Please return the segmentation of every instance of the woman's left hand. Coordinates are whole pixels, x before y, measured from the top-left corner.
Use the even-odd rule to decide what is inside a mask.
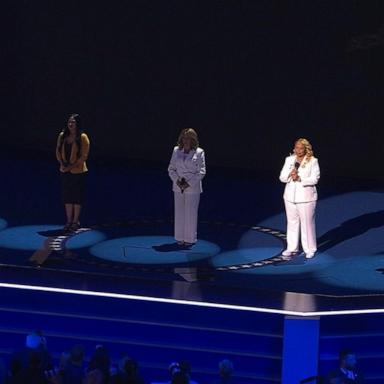
[[[67,166],[62,166],[64,165],[60,166],[60,172],[66,173],[69,172],[70,168]]]
[[[301,181],[300,177],[297,173],[292,175],[292,180],[295,181]]]

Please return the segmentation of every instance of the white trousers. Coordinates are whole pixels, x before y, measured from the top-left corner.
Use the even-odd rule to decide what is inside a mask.
[[[316,201],[300,203],[293,203],[284,199],[287,219],[287,250],[291,252],[299,251],[299,246],[300,234],[301,236],[301,242],[302,248],[305,253],[312,253],[316,252],[317,248],[315,218]]]
[[[178,241],[182,241],[190,243],[195,243],[197,240],[197,231],[198,209],[200,198],[200,193],[188,194],[184,193],[174,192],[175,212],[174,228],[175,238]]]

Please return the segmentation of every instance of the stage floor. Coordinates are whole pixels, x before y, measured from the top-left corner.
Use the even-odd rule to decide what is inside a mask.
[[[359,255],[357,246],[348,246],[349,252],[343,249],[336,251],[338,243],[328,248],[326,240],[320,244],[320,250],[314,259],[306,260],[302,253],[288,259],[281,256],[284,245],[285,233],[267,222],[253,226],[219,222],[201,222],[198,227],[202,238],[191,248],[179,247],[171,236],[173,222],[158,220],[129,220],[83,228],[72,234],[63,233],[59,225],[42,224],[3,228],[0,232],[1,287],[52,291],[65,293],[99,295],[122,298],[219,307],[302,316],[384,312],[384,257],[373,247],[374,241],[368,241],[373,249],[364,247],[365,253]],[[366,235],[379,235],[373,227]],[[275,224],[281,218],[271,218],[270,222]],[[354,242],[352,237],[339,242]]]
[[[189,249],[177,247],[172,237],[173,229],[172,217],[173,205],[169,182],[164,170],[121,168],[91,165],[89,188],[92,192],[83,215],[87,223],[76,233],[69,235],[61,231],[62,208],[57,200],[59,189],[56,165],[44,159],[12,161],[5,159],[5,174],[4,197],[0,204],[0,250],[1,284],[68,289],[138,296],[149,299],[182,300],[198,305],[230,305],[252,310],[278,311],[302,315],[336,311],[384,310],[384,243],[383,239],[384,207],[383,190],[376,188],[353,188],[345,184],[337,190],[320,184],[316,219],[318,243],[318,252],[313,260],[305,260],[303,253],[286,260],[280,256],[285,244],[285,215],[281,198],[283,186],[276,180],[268,181],[255,178],[235,178],[222,174],[207,176],[199,212],[198,243]],[[156,184],[156,195],[152,192]]]

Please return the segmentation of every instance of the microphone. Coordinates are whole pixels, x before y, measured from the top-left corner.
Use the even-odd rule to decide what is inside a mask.
[[[294,166],[295,172],[295,176],[298,176],[298,170],[300,166],[300,163],[297,161],[295,161]],[[296,182],[296,179],[292,180]]]

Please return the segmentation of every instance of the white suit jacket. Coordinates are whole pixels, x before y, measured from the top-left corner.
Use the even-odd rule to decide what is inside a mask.
[[[320,170],[318,160],[313,157],[310,160],[304,159],[298,169],[298,174],[301,180],[296,182],[289,176],[291,172],[295,167],[296,155],[287,156],[279,177],[280,181],[286,184],[284,192],[284,199],[290,202],[297,203],[316,201],[318,199],[316,185],[320,177]]]
[[[173,183],[173,192],[180,192],[180,188],[176,184],[177,180],[183,178],[187,181],[190,186],[183,192],[187,194],[198,193],[202,193],[202,180],[206,173],[205,158],[204,150],[202,148],[198,148],[195,150],[191,150],[188,154],[184,154],[184,150],[180,150],[178,146],[176,146],[173,151],[168,169],[168,173]]]

